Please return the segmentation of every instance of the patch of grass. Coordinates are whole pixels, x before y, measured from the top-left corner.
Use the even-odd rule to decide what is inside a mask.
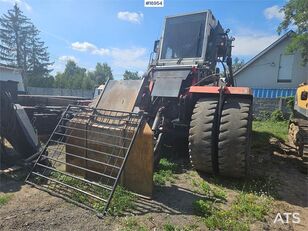
[[[218,208],[217,207],[217,206],[213,201],[209,200],[200,199],[193,202],[193,207],[196,214],[201,216],[208,217],[214,214]]]
[[[258,196],[262,196],[263,195],[275,198],[278,198],[277,187],[280,183],[277,178],[271,177],[260,177],[256,178],[234,179],[227,179],[219,177],[213,177],[215,178],[211,178],[211,184],[213,184],[217,187],[223,189],[222,185],[230,189],[237,191],[237,192],[252,193]]]
[[[215,198],[219,198],[218,199],[226,201],[227,199],[227,195],[224,189],[221,187],[215,186],[217,187],[212,188],[213,197]]]
[[[226,201],[227,199],[227,195],[225,191],[221,186],[217,185],[211,185],[207,182],[202,180],[198,180],[192,179],[192,184],[197,188],[195,191],[204,195],[208,196],[208,197],[213,199],[216,200],[218,199],[222,201]]]
[[[253,121],[253,132],[254,130],[253,139],[253,146],[259,145],[262,146],[267,143],[268,143],[270,136],[275,137],[283,141],[287,141],[288,129],[288,121],[272,121],[268,120],[266,121]]]
[[[0,207],[1,207],[6,204],[12,199],[12,195],[10,194],[3,194],[5,195],[0,195]]]
[[[272,199],[270,197],[262,196],[258,196],[251,193],[240,193],[236,198],[229,208],[225,210],[220,209],[215,203],[215,202],[200,200],[195,204],[204,218],[204,221],[207,227],[211,230],[249,230],[249,225],[253,222],[257,220],[263,220],[265,216],[269,211]]]
[[[275,198],[278,197],[277,190],[276,188],[279,183],[278,180],[271,177],[265,177],[267,178],[262,178],[248,179],[241,181],[236,182],[232,184],[233,189],[239,190],[241,192],[249,193],[253,193],[254,195],[261,196],[265,195],[266,196]]]
[[[125,211],[134,208],[135,203],[136,199],[136,196],[123,188],[123,187],[118,185],[114,193],[113,197],[109,206],[108,213],[112,215],[120,215]],[[98,186],[93,185],[86,183],[74,178],[60,174],[56,172],[51,172],[51,176],[59,181],[71,186],[77,187],[82,190],[87,191],[99,196],[104,199],[108,199],[110,192],[103,188]],[[105,203],[101,201],[95,200],[89,196],[77,191],[72,191],[70,195],[72,199],[89,206],[94,208],[99,212],[103,212],[105,205]]]
[[[174,178],[175,178],[174,174],[178,168],[177,164],[173,163],[168,160],[164,158],[162,158],[159,163],[159,167],[157,172],[154,173],[153,180],[156,185],[165,185],[167,181],[168,182],[174,182]]]
[[[159,169],[162,170],[169,170],[173,172],[176,172],[177,168],[178,170],[178,165],[169,161],[168,159],[164,158],[162,158],[159,163]]]
[[[121,230],[124,231],[147,231],[150,230],[145,227],[139,224],[138,224],[137,220],[133,217],[127,217],[129,218],[125,219],[124,225],[124,229]]]
[[[112,215],[117,215],[121,214],[125,211],[129,209],[133,209],[135,206],[136,196],[123,188],[122,186],[117,186],[116,190],[111,201],[111,203],[108,212]]]
[[[166,231],[177,231],[178,229],[172,224],[168,223],[163,225],[163,230]]]
[[[209,183],[205,181],[192,179],[193,186],[197,187],[199,193],[205,194],[208,198],[204,199],[200,199],[194,202],[193,205],[194,210],[197,215],[201,216],[206,226],[211,230],[249,230],[250,224],[257,220],[263,220],[264,218],[270,210],[273,199],[272,195],[276,192],[276,182],[273,178],[249,179],[242,181],[232,181],[228,180],[226,183],[228,187],[237,191],[237,195],[230,205],[226,209],[226,205],[222,206],[221,202],[227,201],[227,194],[221,184],[226,185],[223,183],[225,179],[213,178],[213,182]]]
[[[198,225],[193,224],[185,226],[186,227],[181,227],[181,228],[174,225],[170,223],[167,223],[163,225],[163,230],[166,231],[193,231],[197,229],[198,227]]]

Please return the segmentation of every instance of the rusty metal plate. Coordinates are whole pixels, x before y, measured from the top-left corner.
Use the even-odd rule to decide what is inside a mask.
[[[132,112],[139,94],[142,86],[143,80],[110,80],[106,85],[104,90],[97,103],[96,108],[100,109],[113,110]]]

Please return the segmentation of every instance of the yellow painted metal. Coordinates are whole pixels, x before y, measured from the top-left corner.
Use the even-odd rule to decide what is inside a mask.
[[[305,85],[298,87],[296,94],[297,102],[298,107],[302,109],[307,110],[308,108],[308,99],[304,100],[301,99],[302,92],[306,91],[307,93],[308,91],[308,86],[306,83]]]

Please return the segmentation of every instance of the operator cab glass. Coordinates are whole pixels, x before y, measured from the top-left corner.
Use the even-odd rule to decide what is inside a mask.
[[[202,57],[203,42],[204,38],[204,34],[207,12],[202,13],[166,18],[161,55],[160,59],[177,59],[194,58],[198,58]]]

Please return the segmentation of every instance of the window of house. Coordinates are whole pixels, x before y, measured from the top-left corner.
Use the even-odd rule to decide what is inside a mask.
[[[284,55],[286,54],[281,54],[280,57],[279,67],[278,74],[278,79],[277,81],[282,83],[285,82],[292,82],[292,72],[294,60],[294,55],[292,54]]]

